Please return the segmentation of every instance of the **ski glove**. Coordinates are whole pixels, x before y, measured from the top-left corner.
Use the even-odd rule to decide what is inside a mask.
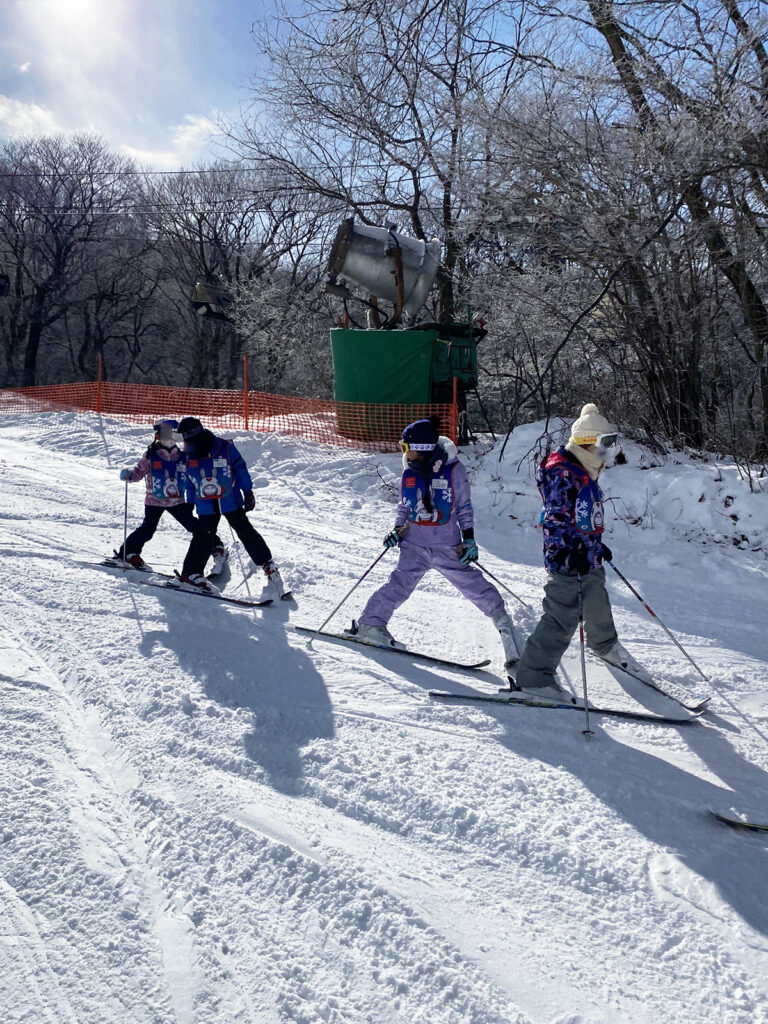
[[[463,564],[468,565],[478,561],[479,557],[479,550],[476,542],[472,537],[463,542],[463,551],[460,560]]]
[[[383,543],[385,548],[388,549],[393,548],[399,545],[401,539],[399,534],[397,528],[393,528],[385,537]]]
[[[129,481],[132,474],[132,469],[128,468],[120,469],[119,477],[121,481]]]
[[[583,543],[578,543],[568,556],[567,563],[569,568],[581,575],[587,575],[591,568],[586,547]]]
[[[601,559],[608,562],[612,562],[612,558],[613,558],[611,549],[605,544],[601,542]]]
[[[462,530],[462,545],[460,549],[460,560],[463,564],[468,565],[474,562],[478,561],[479,555],[478,547],[474,538],[474,528],[470,527]]]
[[[252,490],[244,493],[244,502],[243,507],[245,512],[253,511],[255,507],[255,498],[254,493]]]

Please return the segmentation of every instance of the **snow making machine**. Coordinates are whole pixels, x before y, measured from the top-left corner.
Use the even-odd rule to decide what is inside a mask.
[[[355,403],[356,409],[339,408],[339,430],[345,436],[384,441],[391,439],[392,421],[382,406],[457,402],[459,410],[459,443],[467,443],[466,393],[477,387],[477,343],[487,332],[471,322],[417,322],[417,315],[424,306],[435,281],[440,262],[441,246],[440,240],[420,241],[401,235],[393,229],[356,224],[351,216],[341,224],[336,234],[328,265],[329,278],[325,289],[344,300],[344,323],[330,331],[334,376],[334,399],[343,403]],[[366,308],[366,326],[355,322],[349,312],[348,303],[353,297]],[[354,297],[349,282],[367,292],[367,298]],[[409,318],[409,327],[400,326],[404,315]],[[387,313],[379,302],[389,303],[391,310]],[[360,413],[359,405],[369,406]]]

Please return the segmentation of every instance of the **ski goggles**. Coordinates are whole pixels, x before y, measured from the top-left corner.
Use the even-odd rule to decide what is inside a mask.
[[[596,442],[597,446],[606,449],[613,447],[618,443],[618,433],[605,433],[607,434],[598,435]]]
[[[399,443],[400,450],[404,453],[413,452],[432,452],[436,446],[435,444],[423,443],[410,443],[401,439]]]

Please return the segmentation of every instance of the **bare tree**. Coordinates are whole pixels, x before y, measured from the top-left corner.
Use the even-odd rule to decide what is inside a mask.
[[[254,104],[244,122],[228,129],[242,154],[268,168],[275,188],[326,200],[330,210],[346,216],[351,210],[365,223],[395,222],[421,241],[439,234],[445,246],[438,278],[437,319],[450,322],[455,315],[457,276],[467,231],[477,230],[478,213],[486,199],[477,190],[481,177],[475,171],[486,163],[494,142],[489,136],[493,109],[521,83],[528,65],[503,55],[491,36],[494,23],[502,22],[521,47],[526,30],[520,14],[508,8],[503,17],[476,0],[444,0],[440,3],[379,0],[307,0],[298,15],[286,6],[276,9],[274,21],[261,25],[257,39],[271,60],[269,71],[254,84]],[[472,114],[478,107],[490,115],[482,123]]]
[[[59,137],[8,142],[3,151],[0,166],[2,189],[0,196],[0,251],[13,283],[5,341],[6,365],[14,365],[14,378],[20,369],[21,384],[29,385],[37,382],[39,352],[45,331],[64,317],[76,298],[77,290],[86,276],[96,240],[109,231],[111,223],[124,214],[131,192],[126,175],[132,168],[131,163],[111,153],[100,139],[90,136],[76,136],[69,140]]]

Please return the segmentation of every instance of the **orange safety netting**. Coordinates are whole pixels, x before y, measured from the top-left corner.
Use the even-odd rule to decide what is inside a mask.
[[[246,430],[296,436],[335,445],[385,451],[393,451],[404,427],[414,420],[436,414],[441,417],[443,433],[456,442],[458,427],[458,412],[456,404],[370,404],[285,396],[252,391],[181,388],[134,384],[89,382],[2,390],[0,394],[0,412],[8,413],[49,411],[94,412],[138,423],[150,423],[159,418],[193,415],[219,429]]]

